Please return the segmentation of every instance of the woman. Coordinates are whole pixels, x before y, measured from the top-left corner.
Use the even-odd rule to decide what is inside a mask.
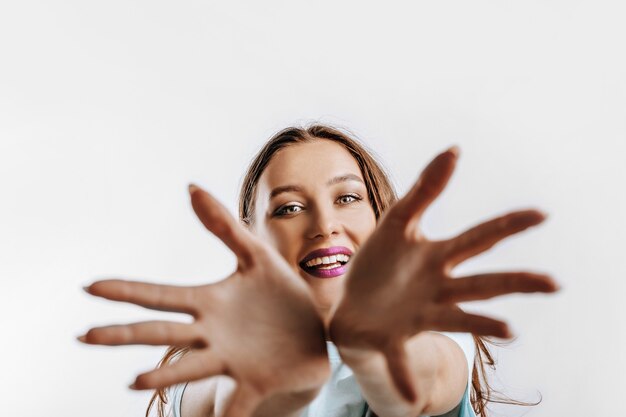
[[[183,417],[214,415],[231,417],[359,415],[367,411],[380,417],[430,415],[470,415],[468,349],[462,336],[438,333],[443,331],[509,337],[505,322],[462,312],[455,302],[478,300],[515,292],[553,292],[558,288],[549,276],[524,272],[497,273],[450,279],[452,268],[510,235],[542,222],[544,215],[534,210],[514,212],[482,224],[450,240],[430,241],[420,232],[419,221],[426,208],[443,190],[455,166],[458,152],[455,147],[435,157],[406,196],[398,200],[385,173],[364,148],[340,130],[318,125],[306,129],[290,128],[276,134],[257,155],[247,174],[241,191],[239,223],[209,193],[190,185],[191,203],[201,222],[237,255],[238,269],[223,281],[198,287],[178,287],[114,280],[96,282],[86,290],[91,294],[157,309],[192,314],[194,323],[150,322],[93,329],[79,339],[87,343],[111,345],[127,344],[172,345],[159,368],[137,377],[132,389],[160,389],[160,402],[165,400],[163,388],[187,381],[180,406]],[[472,382],[473,407],[484,416],[485,394],[474,368]]]

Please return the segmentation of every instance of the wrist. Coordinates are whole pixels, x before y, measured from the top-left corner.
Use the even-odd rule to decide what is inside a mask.
[[[319,393],[324,385],[320,385],[320,386],[313,388],[301,391],[296,391],[278,394],[275,395],[275,397],[287,401],[291,402],[297,405],[305,405],[311,402]]]
[[[365,369],[369,367],[378,360],[382,359],[383,357],[381,352],[372,348],[352,347],[346,346],[338,346],[337,349],[342,361],[355,372],[358,370]]]
[[[267,398],[259,407],[251,417],[274,417],[278,416],[285,417],[292,417],[298,415],[304,407],[305,407],[315,399],[321,390],[322,386],[302,391],[277,393]]]
[[[365,338],[359,338],[356,330],[357,323],[353,322],[348,314],[343,315],[339,309],[337,314],[334,315],[328,328],[328,335],[330,339],[335,345],[343,362],[352,368],[359,368],[374,360],[377,355],[379,355],[379,350],[373,345],[369,345],[362,340]]]

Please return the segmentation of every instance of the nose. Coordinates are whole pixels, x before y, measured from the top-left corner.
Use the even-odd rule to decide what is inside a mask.
[[[322,207],[316,207],[311,213],[309,227],[307,233],[308,238],[312,239],[327,238],[340,233],[341,228],[341,223],[332,208]]]

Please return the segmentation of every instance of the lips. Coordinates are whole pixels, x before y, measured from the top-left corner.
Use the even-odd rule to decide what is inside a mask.
[[[338,266],[331,268],[320,269],[320,265],[314,266],[307,266],[306,263],[317,258],[329,257],[339,255],[346,255],[351,257],[353,253],[350,249],[340,246],[334,246],[336,247],[323,248],[315,250],[306,255],[300,262],[299,264],[302,269],[310,275],[319,278],[330,278],[345,274],[347,270],[346,264],[340,264],[340,262],[336,262]]]

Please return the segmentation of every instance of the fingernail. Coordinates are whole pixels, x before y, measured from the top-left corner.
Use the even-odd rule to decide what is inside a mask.
[[[90,293],[90,286],[83,286],[82,288],[85,292]]]
[[[455,157],[458,157],[460,153],[460,148],[456,145],[454,145],[450,147],[446,152],[452,153]]]
[[[133,383],[131,383],[128,387],[128,388],[133,390],[137,390],[137,387],[134,381]]]
[[[76,337],[76,339],[83,343],[86,343],[86,335],[83,335]]]
[[[191,194],[200,188],[191,182],[188,186],[188,190],[190,194]]]

